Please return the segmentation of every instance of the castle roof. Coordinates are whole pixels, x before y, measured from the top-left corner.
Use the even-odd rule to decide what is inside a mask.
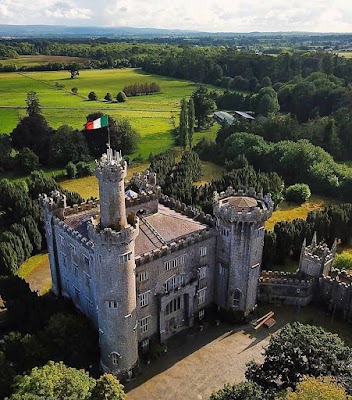
[[[198,231],[207,229],[207,225],[198,222],[163,205],[159,204],[158,208],[158,212],[147,216],[140,217],[140,232],[135,243],[135,255],[137,256],[171,243],[182,237],[185,237]],[[76,214],[72,214],[65,217],[64,223],[88,239],[87,223],[90,218],[99,214],[99,208],[80,212]]]
[[[242,196],[235,196],[227,199],[227,203],[232,207],[238,210],[249,210],[254,207],[257,206],[257,202],[258,203],[256,199],[252,197]]]

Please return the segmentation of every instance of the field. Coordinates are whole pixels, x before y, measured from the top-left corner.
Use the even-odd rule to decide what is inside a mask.
[[[16,274],[26,280],[29,284],[32,291],[38,291],[42,295],[49,291],[51,287],[51,277],[49,265],[49,259],[47,253],[42,253],[31,257],[22,264]]]
[[[310,199],[302,205],[298,206],[297,204],[284,201],[281,203],[276,211],[274,211],[272,217],[266,222],[265,227],[268,230],[273,230],[276,222],[283,221],[288,221],[299,218],[305,219],[310,211],[317,210],[322,208],[326,205],[335,204],[339,201],[333,199],[315,195],[312,195]]]
[[[24,55],[26,56],[21,56],[17,58],[0,60],[0,63],[4,65],[14,64],[18,67],[22,67],[24,66],[31,67],[39,65],[42,65],[50,63],[85,63],[86,59],[78,57],[63,56],[41,55]]]
[[[0,73],[2,97],[0,104],[0,132],[5,133],[11,132],[20,118],[25,115],[25,102],[26,96],[29,91],[37,92],[43,109],[43,113],[52,127],[56,128],[64,124],[80,129],[86,121],[86,114],[100,111],[115,117],[124,117],[129,119],[132,125],[141,135],[140,149],[134,156],[140,153],[145,160],[151,152],[157,153],[165,150],[173,145],[173,138],[172,131],[174,127],[173,119],[178,125],[179,106],[182,98],[191,94],[195,87],[194,83],[145,73],[139,69],[112,69],[108,70],[82,70],[79,77],[71,80],[69,71],[20,73]],[[110,103],[102,100],[108,91],[114,96],[126,85],[144,82],[157,82],[161,88],[161,93],[150,95],[129,98],[125,103]],[[87,96],[90,91],[95,91],[99,97],[99,101],[88,101]],[[78,94],[74,95],[70,92],[72,87],[78,88]],[[196,140],[209,133],[195,134]],[[214,126],[210,133],[213,137],[218,126]],[[64,85],[63,90],[55,87],[56,83]]]
[[[352,51],[340,51],[336,53],[342,57],[348,58],[352,58]]]

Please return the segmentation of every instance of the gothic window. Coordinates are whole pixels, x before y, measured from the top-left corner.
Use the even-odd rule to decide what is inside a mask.
[[[132,252],[129,252],[119,256],[119,264],[123,264],[131,260],[132,254]]]
[[[225,276],[226,274],[226,268],[222,265],[220,263],[219,268],[219,273],[221,276]]]
[[[65,267],[66,269],[67,265],[67,259],[66,255],[62,252],[60,252],[60,254],[62,262],[63,267]]]
[[[204,267],[199,268],[199,280],[204,279],[206,276],[207,272],[207,268],[206,266]]]
[[[186,255],[184,254],[173,259],[169,260],[164,263],[165,270],[167,270],[167,271],[173,268],[175,268],[185,264],[185,259]]]
[[[76,254],[76,249],[74,245],[70,244],[69,246],[71,258]]]
[[[118,302],[115,300],[108,300],[106,301],[107,303],[108,308],[113,309],[117,309],[118,305]]]
[[[141,319],[140,322],[140,333],[143,334],[147,332],[149,327],[149,324],[150,316],[148,316],[146,317]]]
[[[78,265],[75,263],[73,263],[73,271],[75,276],[77,277],[78,275]]]
[[[205,257],[207,253],[207,247],[205,246],[201,247],[200,248],[200,255],[201,257]]]
[[[197,299],[198,305],[201,305],[205,303],[206,301],[206,292],[207,288],[204,288],[198,291],[198,297]]]
[[[142,282],[147,280],[148,278],[148,271],[143,271],[139,273],[138,276],[139,282]]]
[[[144,307],[148,305],[149,303],[149,291],[144,293],[143,293],[139,295],[139,299],[140,307]]]
[[[89,270],[89,262],[90,264],[89,260],[89,257],[85,255],[83,255],[84,265],[85,268],[88,272]]]
[[[84,277],[85,285],[88,287],[90,287],[90,284],[91,276],[85,272],[84,273]]]
[[[181,309],[181,296],[178,297],[172,300],[167,304],[165,312],[165,315],[169,315],[176,311],[177,311]]]
[[[180,274],[178,275],[174,275],[166,281],[164,285],[166,293],[177,288],[181,286],[185,283],[185,274]]]
[[[114,352],[112,354],[111,352],[112,364],[114,365],[118,365],[119,363],[119,359],[120,357],[118,353]]]
[[[238,289],[236,289],[233,294],[233,307],[239,307],[240,305],[240,303],[242,295],[241,291]]]
[[[65,241],[63,236],[59,235],[59,244],[61,249],[63,249],[65,246]]]

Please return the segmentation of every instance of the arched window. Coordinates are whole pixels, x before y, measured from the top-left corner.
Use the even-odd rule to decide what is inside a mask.
[[[111,353],[112,363],[114,365],[118,365],[119,363],[119,359],[121,358],[119,354],[115,352],[113,352]]]
[[[240,303],[242,295],[241,291],[238,289],[236,289],[233,293],[233,297],[232,301],[233,299],[232,306],[235,307],[239,307],[240,305]]]
[[[172,314],[172,313],[181,309],[181,296],[178,297],[172,300],[168,303],[166,307],[165,314],[166,315]]]

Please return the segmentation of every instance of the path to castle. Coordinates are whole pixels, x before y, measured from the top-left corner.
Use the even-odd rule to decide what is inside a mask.
[[[269,343],[270,335],[276,332],[285,324],[297,319],[301,321],[321,325],[338,332],[342,338],[350,334],[342,322],[334,321],[322,311],[314,307],[301,308],[298,316],[294,307],[267,306],[261,309],[260,314],[264,314],[269,310],[274,310],[277,324],[269,330],[264,327],[257,332],[249,325],[238,327],[233,330],[228,326],[221,324],[217,327],[211,327],[201,332],[184,334],[169,345],[168,352],[145,369],[142,376],[125,385],[128,400],[207,400],[212,391],[220,388],[227,382],[238,383],[244,380],[244,373],[246,369],[246,363],[253,359],[261,362],[263,350]]]

